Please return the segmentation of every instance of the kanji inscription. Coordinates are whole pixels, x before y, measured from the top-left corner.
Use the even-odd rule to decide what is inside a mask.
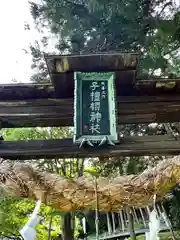
[[[108,92],[107,90],[108,86],[108,82],[106,81],[97,81],[93,80],[95,81],[83,81],[82,86],[82,106],[83,104],[82,118],[83,122],[82,127],[82,134],[85,135],[109,135],[110,133],[110,128],[109,130],[110,125],[109,120],[109,113]]]

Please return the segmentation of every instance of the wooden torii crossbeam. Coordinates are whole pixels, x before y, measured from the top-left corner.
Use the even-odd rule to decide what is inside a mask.
[[[20,84],[0,85],[0,120],[1,128],[32,127],[54,127],[73,126],[73,112],[74,88],[73,71],[115,71],[115,81],[117,97],[118,124],[133,124],[178,122],[180,118],[180,79],[169,79],[155,78],[135,79],[139,61],[139,54],[110,54],[79,56],[45,56],[48,68],[53,84],[48,83],[42,84]],[[0,157],[12,159],[52,158],[57,157],[61,158],[84,157],[113,156],[130,156],[166,154],[174,155],[180,152],[179,148],[180,140],[176,140],[175,138],[163,135],[163,136],[124,137],[115,147],[101,148],[98,149],[94,148],[80,149],[72,143],[72,139],[48,140],[16,141],[12,142],[8,141],[1,141],[0,146]]]
[[[73,97],[63,98],[59,95],[51,84],[12,84],[10,85],[0,85],[0,119],[1,127],[5,128],[20,127],[34,127],[39,126],[43,127],[60,126],[73,126]],[[180,117],[180,79],[170,81],[171,82],[175,82],[175,88],[162,88],[157,91],[155,87],[156,84],[162,84],[162,80],[157,79],[155,84],[154,81],[148,81],[147,85],[142,81],[137,81],[138,90],[133,93],[133,95],[125,96],[117,95],[118,111],[118,124],[136,124],[157,122],[159,123],[179,121]],[[143,89],[145,89],[148,95],[144,95]],[[166,80],[166,86],[170,83]],[[147,92],[148,88],[151,95]]]
[[[46,140],[12,141],[0,141],[0,157],[2,158],[14,160],[42,159],[45,158],[49,159],[58,158],[79,158],[102,157],[132,156],[169,155],[176,155],[180,154],[180,140],[176,140],[175,138],[164,135],[160,136],[126,137],[121,139],[121,143],[113,147],[108,146],[95,148],[89,147],[85,148],[81,148],[73,143],[72,139]]]

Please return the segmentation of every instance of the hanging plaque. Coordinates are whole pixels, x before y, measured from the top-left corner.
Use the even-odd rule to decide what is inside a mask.
[[[82,141],[87,141],[88,144],[92,146],[94,142],[95,143],[104,143],[109,141],[109,143],[114,143],[118,141],[116,117],[116,103],[115,94],[114,77],[114,73],[88,73],[76,72],[74,77],[75,81],[74,118],[74,143],[82,143]]]

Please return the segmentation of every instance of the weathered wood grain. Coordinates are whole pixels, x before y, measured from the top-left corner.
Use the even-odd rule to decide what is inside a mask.
[[[0,141],[0,157],[2,158],[15,160],[16,159],[23,160],[34,159],[47,158],[51,159],[56,157],[57,158],[95,157],[102,156],[138,156],[161,155],[175,155],[180,154],[180,140],[176,140],[165,135],[160,136],[154,136],[132,137],[127,137],[121,140],[121,143],[116,145],[115,147],[111,147],[103,146],[99,148],[94,148],[90,147],[84,148],[79,148],[79,146],[73,144],[72,139],[50,140],[42,140],[20,141]]]
[[[17,127],[32,127],[39,126],[43,127],[52,126],[73,126],[73,118],[74,112],[73,103],[73,99],[37,99],[35,100],[13,101],[0,101],[0,127],[6,128]],[[176,95],[172,96],[164,95],[165,96],[153,97],[149,96],[139,97],[117,97],[118,121],[119,124],[133,124],[148,123],[157,122],[161,123],[166,122],[176,122],[180,121],[180,96]]]
[[[74,82],[72,73],[60,74],[54,74],[53,79],[54,87],[51,83],[41,84],[6,84],[0,85],[0,101],[13,100],[41,99],[53,98],[66,99],[74,99]],[[162,95],[176,95],[180,94],[180,79],[173,79],[169,80],[165,79],[139,80],[135,81],[135,71],[116,72],[116,93],[118,97],[122,96],[126,96],[130,98],[135,96],[139,97],[144,96],[156,96],[158,99]]]
[[[56,92],[53,87],[52,84],[48,83],[46,84],[0,84],[0,101],[20,100],[35,99],[39,99],[56,98],[57,96]]]
[[[104,54],[82,55],[49,55],[45,56],[45,58],[50,74],[57,72],[61,73],[64,72],[70,72],[79,71],[92,72],[101,71],[105,72],[110,71],[131,70],[135,70],[137,67],[139,62],[140,54],[138,53],[114,53],[116,54],[108,53],[110,54],[105,53]]]

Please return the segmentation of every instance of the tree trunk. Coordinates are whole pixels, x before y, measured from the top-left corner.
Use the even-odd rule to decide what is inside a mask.
[[[72,222],[71,220],[72,216],[71,218],[71,213],[66,213],[63,218],[63,232],[64,240],[73,240],[74,238],[74,230],[72,226]]]
[[[130,237],[131,235],[131,240],[136,240],[136,236],[134,228],[134,222],[132,210],[131,208],[127,208],[128,221],[129,227]]]
[[[51,238],[51,231],[52,219],[52,215],[51,215],[48,228],[48,236],[47,240],[50,240]]]

